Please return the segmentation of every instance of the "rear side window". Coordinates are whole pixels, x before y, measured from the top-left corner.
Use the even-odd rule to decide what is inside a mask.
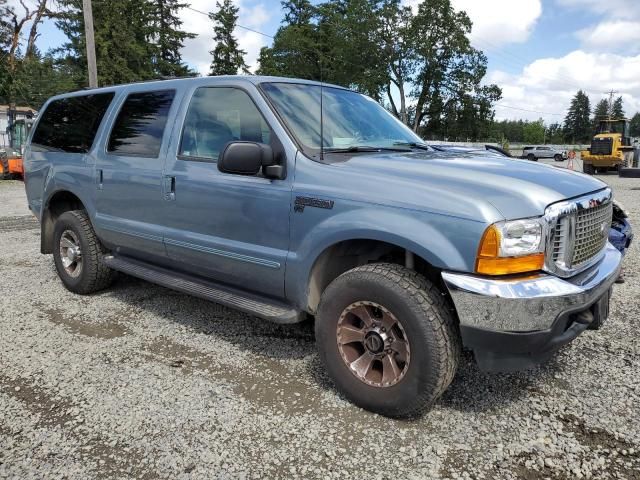
[[[175,94],[174,90],[156,91],[130,94],[125,101],[115,121],[108,143],[108,152],[119,155],[128,156],[158,157],[167,121],[168,114]]]
[[[48,105],[41,118],[32,139],[32,146],[46,151],[60,151],[74,153],[87,153],[92,147],[96,133],[105,114],[115,94],[111,92],[98,94],[69,97],[53,101]]]

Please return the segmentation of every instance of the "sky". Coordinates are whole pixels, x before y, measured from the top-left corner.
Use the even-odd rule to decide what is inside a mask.
[[[466,11],[473,23],[471,43],[488,56],[488,69],[484,83],[496,83],[503,89],[503,97],[496,107],[496,119],[544,119],[546,123],[562,122],[572,96],[580,89],[586,91],[594,105],[611,89],[623,97],[627,117],[640,110],[640,5],[638,0],[451,0],[455,8]],[[235,32],[241,48],[247,52],[245,62],[255,69],[260,48],[271,43],[283,17],[279,0],[235,0],[239,13],[238,27]],[[181,13],[184,29],[199,36],[186,42],[182,54],[185,62],[205,76],[211,60],[209,52],[213,47],[211,22],[206,15],[185,8]],[[37,46],[43,51],[60,46],[66,39],[49,20],[42,27]],[[215,9],[215,0],[187,0],[196,11],[208,12]],[[413,9],[421,0],[404,0]]]

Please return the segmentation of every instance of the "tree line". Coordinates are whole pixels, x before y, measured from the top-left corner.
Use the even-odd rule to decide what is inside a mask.
[[[454,10],[450,0],[425,0],[412,10],[399,0],[328,0],[313,4],[308,0],[284,0],[282,4],[283,18],[270,46],[261,49],[255,73],[309,79],[342,85],[371,96],[425,139],[542,143],[586,142],[593,133],[595,122],[609,107],[605,99],[597,105],[592,116],[588,96],[580,90],[574,97],[564,122],[545,125],[543,121],[494,120],[494,108],[503,93],[497,85],[483,83],[487,68],[487,57],[468,41],[472,25],[467,13]],[[0,102],[24,104],[37,108],[51,95],[83,88],[88,84],[82,0],[55,0],[40,0],[23,1],[19,7],[11,6],[4,0],[0,0],[0,57],[7,61],[0,62]],[[182,60],[181,51],[186,41],[195,36],[184,28],[178,12],[190,5],[182,0],[93,0],[94,25],[99,86],[147,80],[198,75]],[[212,46],[209,75],[251,74],[234,32],[237,26],[239,11],[231,0],[219,0],[210,14]],[[62,46],[42,53],[37,48],[38,29],[44,19],[52,19],[67,39]],[[612,107],[624,114],[620,97]],[[640,116],[636,114],[633,124],[640,130]]]
[[[413,11],[398,0],[330,0],[314,4],[307,0],[282,1],[284,17],[271,46],[262,49],[256,73],[311,79],[342,85],[367,94],[382,103],[402,121],[421,134],[439,137],[452,134],[475,138],[486,136],[494,114],[493,105],[502,96],[499,86],[481,84],[487,68],[486,56],[470,44],[471,22],[466,14],[455,10],[449,0],[425,0]],[[84,25],[81,0],[58,0],[53,11],[52,0],[33,0],[35,7],[22,10],[8,5],[6,0],[0,0],[0,54],[11,59],[0,67],[0,101],[21,103],[39,107],[46,98],[57,93],[85,87],[87,83]],[[182,24],[177,12],[189,5],[179,0],[93,0],[93,8],[99,85],[108,85],[170,77],[196,75],[184,62],[180,53],[185,41],[193,36]],[[239,9],[229,0],[220,0],[210,14],[212,30],[211,75],[250,73],[234,33]],[[52,18],[67,40],[61,47],[45,52],[39,52],[35,45],[39,25],[44,18]],[[25,49],[19,40],[28,37]],[[32,32],[23,31],[30,22]]]

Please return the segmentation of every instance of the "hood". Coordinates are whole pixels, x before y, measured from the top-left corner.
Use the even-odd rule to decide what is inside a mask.
[[[475,155],[471,153],[449,152],[414,152],[405,153],[361,154],[349,157],[346,161],[334,164],[340,170],[343,180],[370,190],[379,200],[381,196],[392,203],[400,203],[411,208],[479,219],[478,215],[490,220],[489,208],[493,207],[501,218],[514,219],[542,215],[549,204],[599,190],[607,186],[603,182],[585,174],[544,164],[493,155]]]

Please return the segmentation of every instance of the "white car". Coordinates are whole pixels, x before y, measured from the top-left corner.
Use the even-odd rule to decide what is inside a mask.
[[[564,161],[567,157],[567,152],[563,151],[547,146],[528,146],[523,148],[523,152],[521,158],[526,159],[533,161],[536,161],[541,158],[552,158],[556,161]]]

